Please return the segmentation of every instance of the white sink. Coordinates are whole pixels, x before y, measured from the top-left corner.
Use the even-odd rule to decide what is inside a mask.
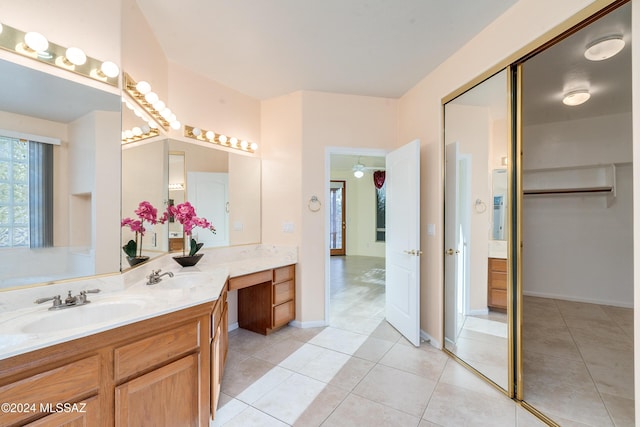
[[[104,301],[92,302],[86,305],[50,311],[22,325],[21,330],[24,333],[29,333],[36,334],[53,332],[87,326],[105,322],[112,322],[117,319],[133,315],[146,305],[146,301],[140,300],[126,300],[124,301]]]

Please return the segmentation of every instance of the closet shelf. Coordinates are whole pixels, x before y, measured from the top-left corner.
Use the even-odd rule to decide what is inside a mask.
[[[610,207],[616,195],[616,166],[612,164],[601,164],[597,165],[586,165],[539,169],[523,170],[523,195],[528,196],[577,196],[598,195],[606,197],[606,206]]]

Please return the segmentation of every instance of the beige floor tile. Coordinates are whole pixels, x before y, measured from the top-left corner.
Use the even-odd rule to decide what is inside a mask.
[[[423,417],[425,419],[443,426],[489,426],[494,427],[501,426],[516,426],[516,412],[514,403],[505,396],[498,398],[493,397],[466,389],[443,383],[439,383],[432,395]]]
[[[247,404],[236,399],[230,398],[225,395],[225,401],[223,405],[222,398],[218,410],[216,411],[215,418],[210,424],[211,427],[216,427],[223,426],[249,407]]]
[[[350,391],[352,391],[369,372],[375,365],[375,363],[355,357],[351,357],[331,379],[328,384]]]
[[[267,394],[253,404],[254,407],[290,425],[294,424],[308,409],[313,408],[306,415],[310,418],[325,418],[331,413],[331,409],[336,407],[348,395],[347,391],[331,386],[303,375],[295,373],[281,384],[274,388]],[[325,407],[325,414],[317,413],[322,410],[323,403]],[[313,405],[317,398],[320,403]]]
[[[603,427],[610,425],[610,419],[606,409],[595,387],[592,379],[583,362],[569,360],[540,355],[525,355],[524,372],[524,399],[543,413],[559,415],[566,419]]]
[[[366,335],[351,332],[331,327],[327,327],[308,342],[311,344],[337,351],[350,355],[356,352],[362,344],[367,339]]]
[[[260,349],[253,354],[254,357],[264,360],[276,365],[286,359],[298,350],[304,343],[295,339],[287,338],[272,343],[268,346]]]
[[[286,427],[286,424],[252,407],[248,407],[231,419],[222,425],[225,427],[246,427],[250,426],[271,427]]]
[[[322,427],[340,427],[373,426],[398,427],[405,427],[418,426],[420,419],[405,413],[356,395],[350,394],[331,415],[324,423]]]
[[[408,372],[427,378],[433,381],[438,381],[443,371],[448,358],[444,353],[438,350],[434,349],[428,351],[415,348],[410,348],[400,344],[395,344],[384,356],[380,361],[381,364]]]
[[[307,328],[303,328],[289,327],[290,331],[290,337],[297,340],[305,343],[314,337],[323,330],[325,329],[325,327]]]
[[[236,329],[229,334],[230,338],[233,337],[229,342],[229,349],[238,352],[250,355],[271,345],[276,340],[271,337],[262,335],[243,329]]]
[[[543,427],[547,426],[547,424],[527,410],[519,406],[516,406],[516,427]]]
[[[305,408],[303,413],[296,419],[293,425],[303,427],[320,426],[347,396],[348,395],[347,391],[334,387],[325,387],[315,399]]]
[[[439,382],[470,390],[476,392],[485,394],[497,398],[502,396],[502,393],[493,386],[481,378],[473,372],[452,359],[448,359],[447,363],[439,380]]]
[[[300,348],[279,363],[279,366],[293,371],[298,372],[302,369],[309,363],[317,358],[328,349],[311,344],[303,344]]]
[[[383,339],[394,343],[398,341],[401,335],[398,331],[385,320],[381,322],[378,326],[370,335],[371,337]]]
[[[546,324],[540,325],[535,325],[525,324],[523,330],[523,349],[526,354],[531,353],[535,353],[575,360],[582,360],[582,357],[568,329],[564,326],[551,326]]]
[[[335,351],[326,349],[322,349],[322,352],[317,355],[314,359],[301,368],[296,371],[299,373],[305,375],[328,384],[342,368],[351,358],[349,355]]]
[[[631,338],[633,337],[634,316],[633,312],[633,308],[629,308],[606,306],[601,307],[609,317]]]
[[[353,354],[356,357],[374,362],[377,362],[395,345],[391,342],[386,340],[373,337],[368,337]]]
[[[635,425],[634,399],[628,399],[610,395],[605,393],[601,393],[602,397],[613,420],[616,427],[631,427]]]
[[[278,366],[274,366],[258,379],[253,382],[243,390],[235,396],[236,399],[249,404],[252,404],[259,399],[292,376],[294,373]]]
[[[634,399],[634,374],[633,366],[628,367],[614,366],[595,366],[587,363],[587,367],[594,381],[599,392],[604,393],[618,397],[628,399]]]
[[[261,378],[275,366],[265,361],[251,357],[249,357],[238,363],[233,366],[229,366],[225,368],[221,389],[222,392],[232,397],[237,396]]]
[[[421,415],[426,407],[428,400],[437,382],[416,375],[393,368],[380,365],[376,365],[358,385],[354,390],[353,393],[370,400],[377,402],[418,417]]]

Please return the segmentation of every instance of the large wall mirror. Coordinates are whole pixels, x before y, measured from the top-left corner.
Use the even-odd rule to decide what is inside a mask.
[[[120,195],[118,145],[120,137],[121,103],[117,95],[4,60],[0,60],[0,181],[0,269],[0,290],[96,274],[118,272],[120,259],[113,252],[113,244],[102,245],[101,239],[105,233],[113,236],[118,230],[118,202]]]
[[[172,139],[162,139],[149,142],[142,142],[123,146],[122,155],[123,172],[122,205],[123,217],[134,217],[134,211],[141,201],[147,201],[157,208],[160,215],[169,203],[176,205],[188,201],[195,207],[198,216],[204,217],[215,226],[215,234],[203,229],[194,229],[194,237],[206,247],[216,247],[259,243],[261,239],[261,164],[259,158],[218,149],[196,143]],[[183,231],[179,223],[169,221],[162,225],[149,226],[142,240],[142,254],[151,257],[174,251],[182,251],[184,244]],[[123,229],[122,238],[124,244],[135,237],[128,229]],[[129,266],[123,257],[123,267]]]
[[[445,349],[476,370],[505,391],[510,391],[509,346],[509,313],[507,282],[509,261],[508,246],[509,233],[507,164],[509,148],[508,99],[507,70],[503,70],[444,104],[445,199],[445,296],[444,323]]]

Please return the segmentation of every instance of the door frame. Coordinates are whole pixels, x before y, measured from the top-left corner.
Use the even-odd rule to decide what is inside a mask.
[[[325,148],[324,196],[324,200],[329,200],[330,194],[331,168],[331,155],[349,155],[379,157],[385,157],[391,150],[384,149],[368,148],[344,147],[329,146]],[[326,327],[330,324],[330,299],[331,295],[330,254],[330,237],[329,233],[330,227],[330,210],[327,202],[324,206],[324,226],[325,248],[324,253],[325,269],[324,273],[325,281],[325,310],[324,321]]]
[[[342,183],[342,193],[341,214],[342,222],[341,245],[339,249],[330,249],[330,255],[334,256],[335,255],[339,256],[346,255],[346,180],[330,180],[330,184],[333,183]],[[330,197],[326,200],[331,200]],[[331,192],[331,185],[330,187],[330,194]],[[331,232],[330,227],[329,228],[329,232]],[[329,247],[331,248],[331,244]],[[329,211],[330,214],[330,208]]]

